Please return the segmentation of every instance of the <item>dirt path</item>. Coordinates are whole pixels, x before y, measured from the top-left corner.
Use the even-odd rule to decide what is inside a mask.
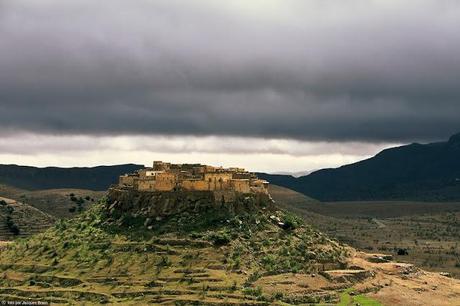
[[[351,262],[356,265],[372,272],[374,276],[356,285],[354,289],[365,292],[368,292],[367,296],[379,301],[384,305],[412,305],[416,306],[429,305],[460,305],[460,280],[455,279],[443,276],[439,273],[429,272],[420,269],[411,264],[394,262],[378,263],[371,263],[367,259],[370,255],[358,251]]]

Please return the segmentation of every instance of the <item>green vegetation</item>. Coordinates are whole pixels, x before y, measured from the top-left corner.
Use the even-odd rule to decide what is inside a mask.
[[[81,212],[84,210],[83,205],[85,202],[85,200],[86,198],[89,202],[90,197],[88,196],[85,197],[85,199],[83,197],[79,197],[77,198],[74,193],[70,193],[69,196],[70,200],[76,204],[78,206],[69,208],[69,212],[72,213],[73,213],[76,211]]]
[[[15,224],[10,215],[9,214],[6,218],[6,225],[11,232],[15,235],[19,235],[20,231],[19,227]]]
[[[274,293],[270,284],[259,283],[269,276],[282,275],[295,278],[295,273],[304,274],[316,273],[323,264],[342,266],[347,258],[347,249],[289,215],[273,210],[233,215],[229,213],[209,210],[203,213],[190,212],[161,220],[147,220],[129,214],[107,215],[106,203],[102,201],[71,220],[59,221],[51,228],[28,239],[21,239],[1,253],[0,263],[0,299],[10,296],[59,303],[87,303],[153,304],[168,300],[184,305],[222,302],[248,305],[276,301],[294,302],[300,300],[295,294],[288,291]],[[339,298],[333,293],[311,297],[306,288],[295,287],[305,291],[304,301],[329,302]],[[271,216],[290,222],[294,225],[285,228],[272,220]]]
[[[340,298],[340,302],[336,305],[341,306],[350,306],[354,305],[367,306],[382,306],[382,304],[377,301],[365,296],[361,294],[354,294],[353,288],[350,288],[341,293]]]

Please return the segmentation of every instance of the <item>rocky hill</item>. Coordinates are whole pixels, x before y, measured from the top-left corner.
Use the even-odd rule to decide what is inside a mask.
[[[254,195],[239,198],[230,203],[218,203],[204,194],[160,194],[128,195],[117,192],[109,192],[109,198],[98,203],[74,219],[61,221],[45,232],[0,248],[0,299],[51,302],[55,304],[96,304],[105,303],[125,305],[154,304],[177,305],[250,305],[328,303],[381,305],[375,299],[383,301],[389,305],[414,305],[423,299],[446,305],[453,305],[460,300],[460,285],[458,281],[433,273],[424,272],[408,264],[392,263],[389,257],[360,253],[331,239],[304,223],[298,218],[277,208],[269,199],[259,199]],[[161,208],[152,210],[153,205]]]
[[[460,201],[460,134],[455,134],[448,141],[426,144],[420,144],[416,143],[386,150],[369,159],[334,169],[325,169],[314,172],[309,175],[298,178],[280,175],[258,175],[272,183],[292,189],[322,201],[373,200],[412,200],[435,201]]]
[[[219,206],[210,207],[211,202],[201,195],[189,195],[188,199],[194,198],[198,204],[184,206],[180,214],[158,213],[148,222],[148,216],[141,212],[156,200],[138,201],[137,205],[121,204],[124,200],[113,195],[110,200],[98,204],[71,221],[62,221],[49,230],[26,241],[15,244],[2,251],[0,262],[3,272],[1,281],[0,299],[6,295],[61,303],[90,301],[94,302],[129,303],[158,303],[233,304],[265,304],[273,300],[283,300],[297,303],[304,302],[335,301],[339,298],[336,293],[319,287],[312,289],[299,283],[289,292],[273,289],[272,281],[289,284],[292,273],[298,273],[304,281],[322,280],[321,285],[325,286],[326,278],[317,274],[321,271],[345,268],[349,250],[306,225],[294,216],[276,210],[270,202],[260,201],[252,195],[227,204],[227,210]]]

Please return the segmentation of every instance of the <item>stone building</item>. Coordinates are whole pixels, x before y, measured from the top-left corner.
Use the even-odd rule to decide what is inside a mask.
[[[254,174],[249,172],[242,168],[226,168],[197,164],[173,164],[160,161],[155,161],[152,168],[141,169],[134,173],[122,175],[119,179],[119,187],[134,189],[134,190],[147,192],[160,191],[173,191],[177,190],[194,191],[206,191],[223,192],[224,195],[226,191],[241,193],[261,193],[268,194],[268,182],[260,179]]]

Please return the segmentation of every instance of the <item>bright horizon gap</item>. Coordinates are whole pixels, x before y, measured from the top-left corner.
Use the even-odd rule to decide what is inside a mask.
[[[77,136],[47,135],[27,133],[22,134],[4,135],[0,138],[0,145],[3,149],[0,155],[1,164],[12,164],[41,167],[88,167],[125,164],[130,163],[150,166],[155,159],[175,163],[197,163],[228,167],[236,166],[243,167],[252,172],[269,172],[267,173],[312,171],[326,168],[333,168],[359,161],[371,157],[386,148],[393,147],[400,144],[386,143],[344,142],[305,141],[282,139],[267,139],[251,137],[215,136],[166,136],[162,135],[148,136],[93,136],[83,135]]]

